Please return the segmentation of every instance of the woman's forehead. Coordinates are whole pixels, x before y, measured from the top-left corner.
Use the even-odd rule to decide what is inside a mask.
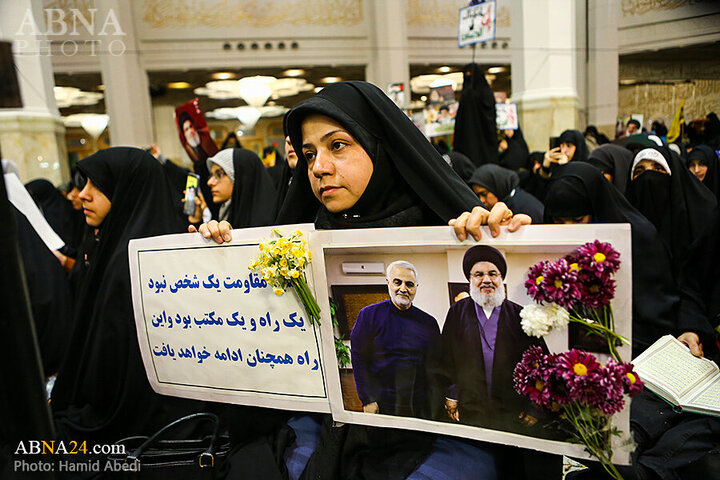
[[[346,132],[348,131],[336,120],[331,117],[321,114],[310,114],[302,121],[301,125],[303,136],[305,136],[311,133],[317,133],[316,131],[322,132],[324,130],[335,130],[340,129]]]

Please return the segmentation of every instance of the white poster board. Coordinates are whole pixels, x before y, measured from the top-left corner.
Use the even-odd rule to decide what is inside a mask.
[[[459,243],[450,227],[422,227],[418,228],[390,228],[343,231],[315,231],[311,242],[316,286],[326,285],[329,292],[340,286],[352,286],[357,290],[376,285],[378,293],[385,287],[385,275],[351,275],[343,272],[342,264],[388,264],[396,260],[410,261],[417,269],[417,293],[413,305],[435,318],[441,330],[454,296],[453,286],[467,282],[462,270],[462,259],[466,250],[475,244],[473,239]],[[508,265],[505,282],[507,298],[521,305],[533,303],[524,287],[528,268],[541,260],[555,260],[571,252],[579,246],[597,239],[611,244],[620,254],[622,265],[614,277],[618,285],[612,302],[617,333],[631,340],[632,296],[631,263],[631,238],[629,225],[594,225],[528,226],[512,234],[504,231],[496,238],[491,237],[488,229],[484,228],[481,243],[492,245],[505,255]],[[324,343],[328,387],[333,418],[341,422],[424,431],[480,440],[584,458],[590,458],[581,445],[458,423],[390,415],[364,413],[361,408],[349,407],[349,398],[355,395],[351,369],[338,368],[333,343]],[[614,463],[629,464],[629,447],[623,443],[629,439],[629,398],[625,408],[613,416],[613,424],[623,432],[623,437],[613,437]],[[551,333],[545,340],[551,352],[568,351],[568,329]],[[323,339],[331,336],[329,305],[324,296],[318,299],[323,313]],[[619,350],[622,357],[628,362],[631,356],[630,347],[624,344]],[[610,356],[596,353],[600,361],[606,362]]]
[[[496,103],[496,122],[498,130],[517,130],[519,126],[517,108],[517,104],[513,103]]]
[[[157,393],[196,399],[304,411],[327,412],[329,408],[325,384],[319,329],[310,323],[301,303],[293,291],[278,297],[257,273],[249,272],[248,267],[260,254],[258,243],[271,238],[270,228],[233,230],[233,242],[221,245],[204,239],[198,234],[171,235],[130,241],[129,256],[136,324],[141,353],[150,384]],[[307,234],[308,226],[287,226],[288,233],[298,228]],[[307,272],[312,291],[312,267]]]
[[[458,36],[458,46],[463,47],[467,45],[494,40],[495,36],[496,18],[496,4],[494,0],[489,0],[479,4],[459,9]]]

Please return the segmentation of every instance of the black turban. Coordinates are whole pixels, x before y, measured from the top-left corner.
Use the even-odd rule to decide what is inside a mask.
[[[476,245],[467,250],[463,258],[463,270],[466,277],[469,281],[471,268],[478,262],[485,261],[492,263],[498,268],[502,277],[505,278],[507,269],[506,261],[503,254],[496,248],[486,245]]]

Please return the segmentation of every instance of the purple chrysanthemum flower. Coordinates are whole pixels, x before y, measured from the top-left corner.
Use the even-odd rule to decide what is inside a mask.
[[[624,399],[624,386],[623,381],[618,375],[616,364],[606,366],[600,370],[597,375],[597,387],[601,394],[595,398],[592,404],[598,408],[604,413],[611,415],[622,410],[625,404]]]
[[[578,281],[578,270],[571,267],[564,258],[552,263],[548,263],[544,270],[544,274],[541,286],[546,300],[557,304],[561,306],[571,308],[578,301],[582,298],[581,286]]]
[[[528,278],[525,283],[525,286],[528,293],[536,303],[542,303],[546,301],[542,284],[544,277],[544,271],[546,267],[550,262],[544,260],[530,267],[528,274]]]
[[[614,297],[616,285],[614,280],[608,275],[597,275],[593,272],[588,270],[581,270],[578,274],[578,281],[580,285],[581,296],[580,303],[587,308],[599,309],[608,305]]]
[[[548,398],[547,377],[549,366],[546,355],[544,355],[541,348],[537,346],[531,346],[523,355],[522,359],[516,366],[513,376],[514,386],[517,393],[527,397],[536,404],[542,407],[550,407],[551,403],[550,399]]]
[[[596,241],[578,247],[577,251],[578,263],[583,269],[587,269],[599,273],[612,274],[616,273],[620,265],[620,255],[617,251],[613,249],[611,244],[606,242]]]
[[[618,379],[618,381],[622,384],[624,393],[633,396],[639,393],[643,390],[644,384],[636,372],[634,372],[632,363],[619,363],[611,359],[606,367],[606,368],[611,369]]]

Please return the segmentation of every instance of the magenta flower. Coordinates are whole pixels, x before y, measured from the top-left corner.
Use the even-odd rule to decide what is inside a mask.
[[[545,297],[543,287],[544,271],[550,262],[544,260],[530,267],[528,273],[528,278],[525,283],[526,290],[536,303],[541,303],[548,301]]]
[[[532,401],[540,406],[549,407],[550,403],[547,398],[546,383],[546,379],[549,368],[546,355],[544,355],[541,348],[537,346],[531,346],[523,355],[522,359],[516,366],[513,376],[514,386],[517,393],[527,397]]]
[[[644,388],[644,384],[636,372],[634,372],[632,363],[620,363],[610,359],[606,368],[611,369],[618,379],[618,382],[622,384],[624,393],[633,396],[641,392]]]
[[[624,389],[623,382],[618,376],[615,368],[606,366],[598,373],[597,378],[598,383],[597,386],[602,393],[596,398],[592,404],[598,408],[604,413],[611,415],[622,410],[625,404],[624,399]]]
[[[587,270],[581,270],[578,274],[578,281],[580,285],[581,296],[580,303],[587,308],[595,309],[599,309],[609,305],[611,301],[614,297],[616,285],[614,280],[607,274],[596,275],[594,272]]]
[[[561,306],[571,308],[578,301],[582,298],[581,286],[578,281],[578,269],[572,268],[564,258],[552,263],[548,263],[544,270],[544,274],[541,286],[544,292],[545,299],[550,302],[553,302]]]
[[[587,269],[599,273],[612,274],[616,273],[620,266],[619,253],[613,249],[611,243],[596,241],[578,247],[577,252],[577,262],[583,269]]]

